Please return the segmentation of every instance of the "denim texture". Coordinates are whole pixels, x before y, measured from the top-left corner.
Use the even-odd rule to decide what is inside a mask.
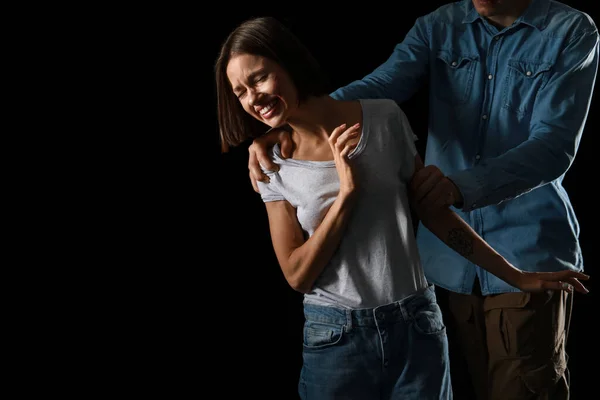
[[[432,284],[425,289],[400,301],[372,308],[355,310],[338,308],[307,303],[304,307],[305,323],[303,331],[303,363],[298,387],[301,400],[340,400],[344,399],[361,400],[392,399],[414,400],[453,399],[449,373],[448,346],[445,327]]]

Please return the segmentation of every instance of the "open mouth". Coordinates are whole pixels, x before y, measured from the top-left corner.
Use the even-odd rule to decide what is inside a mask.
[[[274,114],[279,100],[275,99],[262,108],[258,111],[262,118],[267,119],[271,118]]]

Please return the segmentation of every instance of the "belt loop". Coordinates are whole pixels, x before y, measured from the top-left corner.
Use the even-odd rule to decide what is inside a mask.
[[[402,315],[403,319],[406,321],[410,321],[410,314],[406,306],[406,302],[400,301],[397,303],[400,308]]]
[[[351,309],[347,309],[345,310],[346,318],[346,332],[348,332],[353,328],[352,317],[352,311]]]

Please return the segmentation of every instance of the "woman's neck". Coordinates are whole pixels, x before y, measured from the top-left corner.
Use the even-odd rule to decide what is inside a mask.
[[[334,129],[344,123],[349,127],[358,122],[362,122],[360,104],[355,101],[339,101],[328,96],[312,97],[301,104],[292,116],[287,121],[292,130],[292,138],[294,145],[293,158],[307,160],[331,160],[333,156],[329,146],[328,139]]]
[[[302,136],[311,137],[318,137],[324,139],[328,138],[334,129],[343,123],[348,123],[344,120],[347,118],[347,102],[336,100],[326,95],[319,97],[311,97],[301,104],[293,115],[288,118],[288,123],[294,132]]]

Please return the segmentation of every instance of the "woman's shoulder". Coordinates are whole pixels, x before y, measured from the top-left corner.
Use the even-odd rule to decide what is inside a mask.
[[[393,114],[398,112],[400,108],[394,100],[390,99],[360,99],[356,100],[342,101],[342,106],[346,115],[353,117],[352,119],[359,121],[363,119],[366,116],[370,115]]]
[[[398,104],[394,100],[385,98],[379,99],[360,99],[359,101],[364,111],[365,110],[373,110],[377,111],[377,110],[385,112],[396,112],[401,109]]]
[[[390,99],[361,99],[360,101],[362,106],[363,116],[371,116],[377,119],[382,118],[390,118],[395,119],[399,117],[402,119],[405,115],[401,108],[394,100]]]

